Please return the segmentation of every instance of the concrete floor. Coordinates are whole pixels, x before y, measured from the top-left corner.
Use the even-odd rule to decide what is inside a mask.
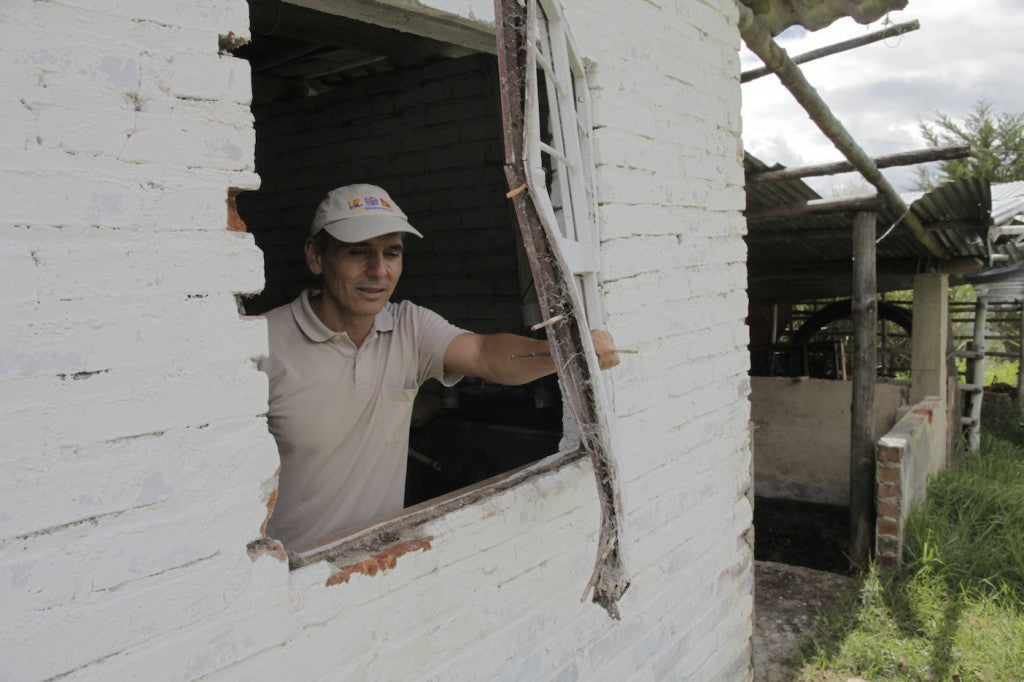
[[[843,593],[855,586],[855,579],[834,573],[758,560],[755,564],[754,682],[789,682],[795,678],[796,668],[789,662],[802,639],[812,632],[815,619]]]

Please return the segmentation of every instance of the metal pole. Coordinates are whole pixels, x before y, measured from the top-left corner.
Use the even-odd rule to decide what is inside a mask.
[[[876,334],[878,304],[876,298],[877,285],[875,243],[876,213],[860,212],[855,215],[853,225],[853,295],[852,306],[854,330],[853,366],[851,412],[849,538],[849,557],[854,569],[867,570],[874,529],[875,490],[874,397],[877,359]]]

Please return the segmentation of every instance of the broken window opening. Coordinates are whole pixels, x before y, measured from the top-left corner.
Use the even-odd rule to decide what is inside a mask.
[[[385,187],[427,239],[407,239],[404,271],[392,300],[407,299],[437,312],[457,326],[483,333],[505,331],[543,338],[544,330],[531,333],[528,328],[542,318],[505,184],[496,61],[493,56],[448,43],[284,3],[250,0],[253,41],[234,53],[249,60],[253,71],[253,110],[257,135],[256,168],[262,180],[261,190],[237,196],[238,210],[265,256],[266,288],[245,303],[247,313],[256,315],[292,301],[303,288],[314,286],[301,254],[313,211],[327,190],[364,181]],[[550,460],[561,448],[564,418],[558,379],[553,375],[523,387],[504,387],[468,378],[449,390],[432,381],[420,388],[413,414],[404,511],[393,514],[395,523],[409,528],[445,511],[454,494],[464,500],[529,476],[524,469],[543,459],[536,471],[579,458],[578,452]],[[561,67],[557,45],[548,49],[545,96],[538,104],[538,115],[546,118],[545,161],[565,244],[594,327],[600,324],[597,247],[585,77],[582,63],[574,58]],[[322,549],[359,530],[352,527],[320,543]],[[383,543],[401,533],[372,533]]]

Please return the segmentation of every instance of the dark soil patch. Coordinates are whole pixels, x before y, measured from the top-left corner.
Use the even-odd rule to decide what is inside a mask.
[[[757,497],[754,505],[755,558],[760,561],[769,561],[849,575],[850,569],[846,553],[848,546],[848,507]]]

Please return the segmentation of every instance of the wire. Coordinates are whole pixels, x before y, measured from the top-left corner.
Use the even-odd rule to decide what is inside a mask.
[[[876,245],[886,238],[903,219],[908,215],[910,211],[910,207],[908,206],[905,212],[895,220],[892,224],[881,237],[877,238],[875,243]]]

